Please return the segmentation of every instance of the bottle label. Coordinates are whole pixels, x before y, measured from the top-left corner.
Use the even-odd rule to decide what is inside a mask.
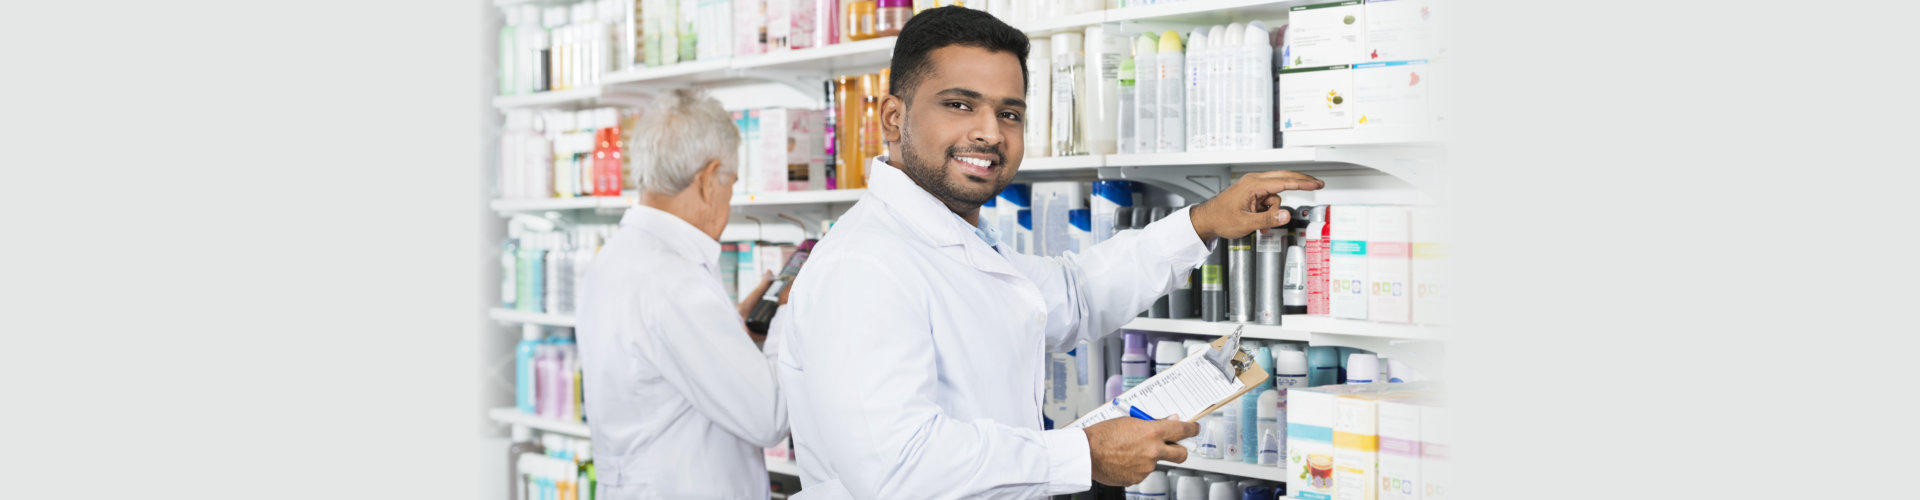
[[[1202,291],[1224,291],[1224,283],[1222,279],[1222,265],[1214,264],[1202,265],[1202,272],[1201,287]]]

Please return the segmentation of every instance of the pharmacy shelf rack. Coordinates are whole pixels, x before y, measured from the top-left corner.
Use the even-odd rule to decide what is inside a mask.
[[[504,424],[583,438],[590,438],[589,427],[582,423],[557,420],[526,413],[512,407],[490,409],[487,414],[492,420]]]
[[[578,210],[623,210],[637,204],[637,196],[608,196],[602,197],[549,198],[545,199],[495,199],[490,204],[491,209],[503,215],[532,212]],[[736,207],[780,206],[849,203],[857,202],[865,193],[864,189],[805,191],[759,193],[734,196],[730,205]]]
[[[489,310],[489,315],[493,320],[504,323],[527,324],[561,327],[576,327],[576,317],[569,315],[561,315],[529,312],[503,308],[493,308]]]
[[[1232,462],[1224,460],[1202,458],[1190,455],[1185,463],[1159,462],[1160,466],[1168,468],[1183,468],[1202,472],[1249,478],[1284,483],[1286,474],[1285,467],[1250,464],[1242,462]]]
[[[766,468],[769,473],[780,474],[795,477],[799,477],[800,472],[796,462],[789,459],[768,458],[766,461]]]
[[[1211,337],[1225,336],[1233,332],[1241,323],[1223,322],[1211,322],[1186,319],[1136,318],[1121,328],[1127,330],[1189,334]],[[1242,331],[1242,337],[1255,339],[1306,342],[1310,341],[1310,333],[1304,330],[1274,325],[1263,325],[1248,323]]]
[[[890,61],[895,37],[884,37],[820,47],[748,56],[693,61],[658,67],[638,68],[604,74],[598,86],[526,95],[495,97],[494,106],[500,109],[527,107],[571,107],[602,100],[602,88],[623,87],[659,89],[690,85],[715,85],[748,81],[788,81],[800,76],[822,78],[841,71],[878,69]],[[1107,23],[1163,23],[1169,26],[1225,22],[1232,19],[1276,19],[1285,15],[1288,7],[1317,0],[1193,0],[1189,1],[1102,10],[1019,22],[1016,27],[1035,37],[1076,30]],[[496,0],[498,5],[528,1]]]

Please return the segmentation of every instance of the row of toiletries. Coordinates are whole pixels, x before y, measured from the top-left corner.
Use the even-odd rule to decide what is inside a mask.
[[[502,271],[501,294],[502,307],[527,312],[565,315],[574,313],[578,300],[576,283],[580,281],[593,257],[617,227],[612,225],[576,225],[561,231],[549,229],[529,229],[523,221],[530,219],[537,221],[546,220],[517,215],[510,223],[509,238],[503,242],[500,262]]]
[[[515,110],[507,112],[500,142],[500,166],[498,183],[502,199],[571,198],[585,196],[618,196],[623,190],[631,188],[632,175],[627,160],[629,156],[623,130],[631,130],[631,120],[638,117],[613,108],[598,108],[576,111],[550,110]]]
[[[523,326],[523,336],[515,351],[515,386],[516,406],[521,412],[546,418],[569,422],[583,422],[585,414],[583,407],[584,402],[580,384],[582,377],[578,348],[571,328],[555,328],[552,336],[543,336],[542,327],[530,324]]]
[[[799,248],[795,245],[762,241],[722,242],[720,261],[722,286],[727,291],[732,302],[739,303],[758,286],[767,273],[779,273],[787,262]]]
[[[591,447],[587,440],[554,434],[542,435],[538,443],[544,452],[521,452],[511,463],[515,485],[510,496],[518,500],[593,500],[597,487],[597,476],[591,456]],[[515,443],[514,448],[521,449],[532,443]]]
[[[1286,484],[1210,473],[1204,473],[1182,468],[1153,472],[1141,483],[1125,488],[1125,499],[1132,500],[1275,500],[1285,497],[1287,491]]]
[[[621,64],[627,52],[623,46],[621,33],[638,2],[631,0],[589,0],[568,5],[544,6],[523,4],[502,6],[503,24],[498,36],[498,94],[517,95],[598,85],[605,74],[628,66]]]

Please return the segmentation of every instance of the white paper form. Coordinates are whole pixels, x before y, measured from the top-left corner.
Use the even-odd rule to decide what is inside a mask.
[[[1129,407],[1137,408],[1156,419],[1165,419],[1177,415],[1183,420],[1192,421],[1204,416],[1211,407],[1242,392],[1248,386],[1238,378],[1230,379],[1223,376],[1220,370],[1204,358],[1205,349],[1191,354],[1168,369],[1150,378],[1106,404],[1069,424],[1067,428],[1082,428],[1110,419],[1129,416]]]

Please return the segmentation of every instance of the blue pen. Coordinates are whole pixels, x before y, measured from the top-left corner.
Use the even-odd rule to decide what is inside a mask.
[[[1129,413],[1132,417],[1147,421],[1156,421],[1156,419],[1134,406],[1129,406]]]

